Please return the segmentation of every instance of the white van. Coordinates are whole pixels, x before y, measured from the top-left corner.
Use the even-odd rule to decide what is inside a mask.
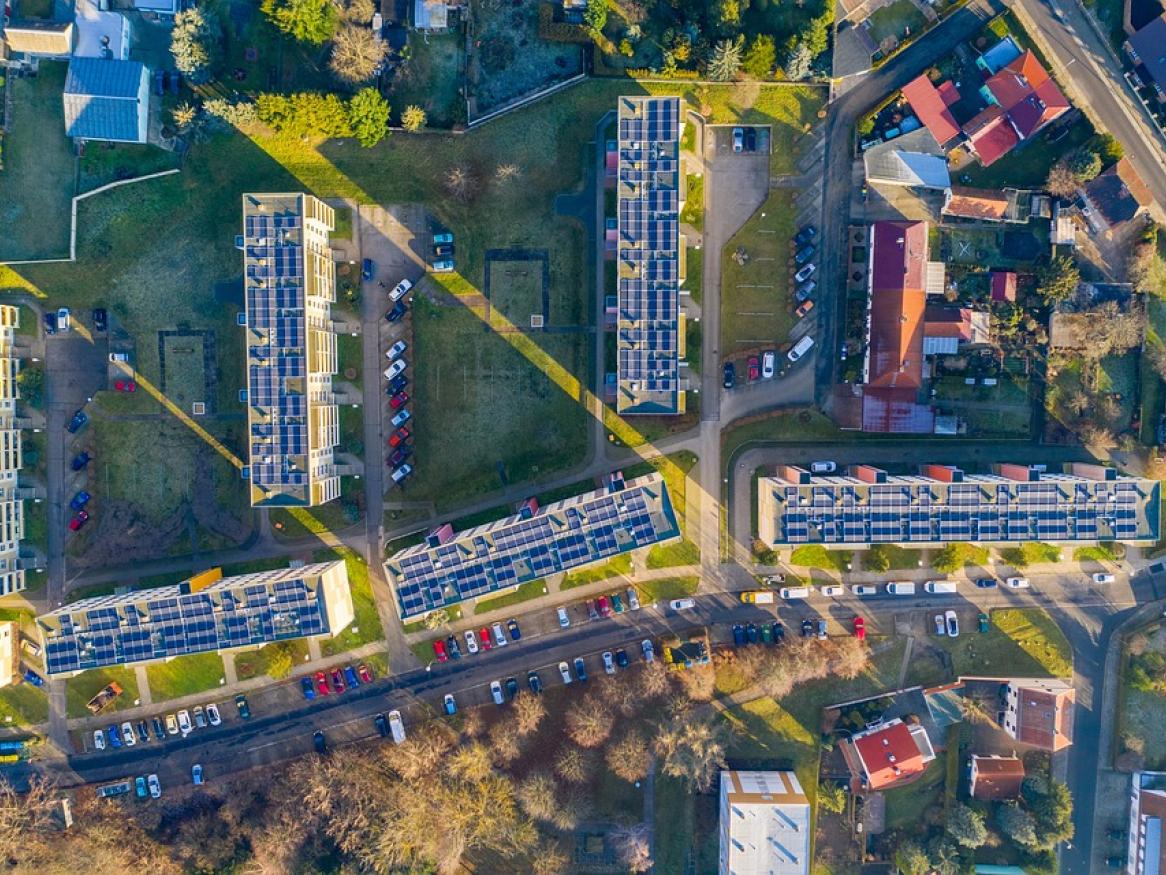
[[[953,581],[931,580],[924,583],[924,589],[927,593],[934,594],[953,594],[957,592],[957,582]]]
[[[760,590],[762,591],[749,591],[740,593],[740,602],[747,604],[772,604],[775,600],[773,591]]]
[[[395,744],[402,744],[406,739],[406,735],[401,716],[399,710],[393,710],[388,714],[388,718],[391,734]]]
[[[901,596],[914,595],[916,588],[914,582],[889,582],[885,587],[887,594]]]
[[[790,362],[796,362],[802,358],[814,345],[814,340],[812,336],[807,335],[802,337],[788,353],[787,356]]]
[[[782,599],[787,600],[805,599],[810,597],[811,591],[810,587],[785,587],[778,590]]]

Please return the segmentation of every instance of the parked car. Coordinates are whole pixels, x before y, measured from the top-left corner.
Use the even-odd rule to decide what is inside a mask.
[[[624,608],[620,594],[616,593],[612,593],[610,598],[613,611],[617,614],[623,613]]]
[[[747,361],[748,373],[748,380],[751,382],[758,380],[760,377],[760,360],[758,356],[753,355],[748,357]]]
[[[1020,577],[1010,577],[1006,579],[1005,583],[1008,588],[1015,589],[1020,589],[1029,588],[1030,586],[1028,579]]]
[[[806,245],[797,251],[795,255],[795,263],[800,266],[806,264],[813,255],[815,250],[815,247],[811,245]]]
[[[741,153],[744,148],[744,131],[742,127],[734,127],[732,131],[732,149],[734,153]]]
[[[400,375],[407,368],[407,363],[404,358],[400,358],[392,362],[392,363],[383,373],[386,380],[391,381]]]
[[[589,679],[586,670],[585,662],[582,657],[576,657],[573,662],[573,665],[576,676],[580,682],[585,682]]]
[[[155,799],[160,798],[162,791],[159,779],[157,773],[152,773],[147,776],[147,783],[149,790],[150,796]]]
[[[604,618],[611,616],[611,609],[609,601],[606,596],[599,596],[596,601],[596,607],[600,616]]]
[[[43,314],[43,319],[42,319],[46,335],[55,335],[57,332],[57,318],[55,312],[47,312]]]
[[[326,674],[322,671],[318,671],[313,675],[313,680],[316,691],[321,696],[326,696],[330,694],[330,690],[328,684]]]
[[[798,319],[802,319],[812,311],[815,306],[813,300],[807,300],[801,304],[796,308],[795,313]]]
[[[71,465],[71,469],[75,472],[79,471],[85,468],[93,457],[88,452],[83,451],[73,458]]]
[[[852,593],[857,596],[871,596],[877,594],[877,586],[868,584],[866,585],[858,584],[860,585],[853,585],[851,588]]]
[[[615,651],[616,664],[621,668],[627,668],[629,664],[629,660],[625,650],[621,648]]]
[[[178,724],[182,735],[185,736],[189,734],[193,731],[193,725],[191,721],[189,711],[182,709],[177,712]]]
[[[168,735],[178,735],[180,730],[177,719],[175,714],[167,714],[165,718],[165,724]]]
[[[814,622],[808,618],[804,618],[801,623],[801,635],[803,638],[812,637],[814,634]]]
[[[406,301],[399,301],[395,306],[386,313],[385,319],[391,323],[398,321],[406,315],[408,308]]]
[[[542,688],[542,684],[541,679],[536,671],[530,670],[527,675],[528,685],[532,693],[536,695],[541,694]]]
[[[821,640],[826,640],[828,636],[827,633],[827,621],[821,617],[817,622],[817,637]]]
[[[616,672],[613,656],[611,651],[604,651],[601,656],[602,661],[605,673],[610,675]]]
[[[136,728],[137,740],[143,743],[148,743],[150,740],[150,736],[149,727],[144,719],[138,721]]]
[[[1115,576],[1110,573],[1099,572],[1092,574],[1092,581],[1096,584],[1107,584],[1115,582]]]
[[[996,588],[998,585],[998,581],[993,578],[980,578],[975,580],[975,586],[979,588]]]
[[[386,352],[386,358],[391,361],[397,358],[405,352],[409,345],[403,340],[399,340],[390,347]]]
[[[389,735],[389,731],[387,721],[385,715],[382,713],[377,713],[374,718],[374,725],[380,737],[384,738]]]
[[[235,703],[238,714],[241,719],[250,719],[251,713],[247,699],[242,693],[235,696]]]
[[[804,335],[787,354],[787,358],[791,363],[795,363],[805,356],[814,345],[814,338],[809,335]]]
[[[494,622],[491,627],[496,647],[505,647],[508,642],[501,623],[499,622]]]
[[[165,729],[161,718],[156,716],[151,719],[151,725],[155,738],[159,741],[165,740]]]
[[[389,293],[389,300],[392,302],[399,302],[413,287],[413,283],[407,279],[402,279]]]
[[[798,303],[802,303],[810,298],[816,288],[816,280],[810,279],[798,287],[795,293],[795,298]]]
[[[515,677],[507,677],[505,684],[508,698],[513,699],[517,694],[519,689],[518,682]]]
[[[772,350],[766,350],[762,356],[762,379],[772,379],[774,375],[775,365],[775,352]]]
[[[466,650],[470,655],[474,655],[478,653],[480,649],[474,632],[471,630],[466,630],[463,635],[466,645]]]
[[[453,242],[454,238],[452,233],[444,232],[433,235],[433,244],[447,244]]]
[[[844,586],[840,585],[827,585],[818,588],[818,593],[822,596],[835,598],[840,597],[844,594],[845,590]]]
[[[816,264],[810,263],[805,265],[795,274],[794,279],[796,283],[803,283],[813,275],[816,269]]]
[[[73,415],[66,427],[69,433],[76,433],[88,423],[88,416],[84,411],[79,409]]]
[[[327,750],[327,745],[325,735],[322,730],[318,730],[313,733],[313,746],[316,753],[322,755],[326,754]]]
[[[864,618],[860,616],[855,616],[853,620],[853,628],[855,637],[860,640],[864,640],[866,635]]]
[[[783,641],[785,633],[784,625],[779,621],[774,621],[772,624],[772,630],[774,641],[775,643],[779,644]]]
[[[434,260],[431,265],[431,267],[434,272],[440,272],[442,273],[454,270],[454,263],[452,259],[446,258]]]
[[[338,694],[344,693],[347,688],[341,669],[337,668],[333,668],[328,673],[330,686],[333,691]]]
[[[87,522],[90,516],[87,511],[82,510],[75,515],[69,522],[68,527],[70,530],[75,532],[80,530]]]
[[[192,767],[192,783],[196,786],[200,786],[204,783],[203,774],[203,769],[201,764],[196,763]]]
[[[626,594],[629,609],[633,611],[639,610],[641,606],[637,593],[634,587],[628,587]]]
[[[793,239],[796,246],[803,246],[809,243],[816,237],[817,233],[816,227],[812,225],[802,226]]]
[[[72,499],[70,502],[70,508],[76,511],[81,511],[89,501],[91,497],[89,493],[85,491],[79,491]]]
[[[935,631],[938,636],[946,636],[946,627],[942,613],[934,615],[933,620],[935,627]]]
[[[835,473],[837,469],[837,464],[833,461],[816,461],[811,463],[811,472],[817,474],[826,474]]]
[[[449,655],[446,650],[444,642],[440,639],[435,639],[432,643],[435,656],[438,662],[444,663],[449,659]]]
[[[400,468],[412,452],[412,447],[406,444],[397,448],[388,458],[389,465],[393,468]]]
[[[519,625],[515,619],[512,618],[507,621],[507,627],[512,640],[517,641],[522,637]]]
[[[490,634],[490,630],[486,627],[482,627],[479,631],[478,635],[483,651],[488,651],[492,649],[493,645]]]
[[[148,798],[148,791],[146,777],[144,776],[137,776],[135,779],[135,793],[138,799],[143,799]]]
[[[411,418],[411,412],[407,409],[402,409],[395,415],[394,415],[390,421],[392,426],[397,427],[401,426]]]
[[[566,661],[560,661],[558,664],[558,670],[565,686],[572,683],[573,679],[570,672],[570,667]]]
[[[408,427],[402,426],[393,432],[389,438],[388,443],[391,448],[396,448],[402,444],[411,437],[411,433]]]
[[[556,613],[559,627],[564,629],[570,627],[570,619],[567,611],[565,607],[561,606],[557,608]]]
[[[695,600],[691,598],[672,599],[669,603],[669,606],[672,610],[677,611],[691,609],[695,607]]]
[[[747,127],[744,129],[745,139],[745,150],[748,152],[754,152],[756,149],[756,129],[752,127]]]
[[[456,660],[461,658],[461,650],[457,639],[453,634],[447,637],[446,642],[445,642],[451,657]]]
[[[402,392],[390,398],[390,406],[392,410],[397,410],[403,407],[408,402],[409,398],[408,393]]]
[[[490,690],[493,701],[497,705],[503,705],[505,701],[501,683],[496,680],[490,683]]]
[[[735,365],[731,362],[725,362],[723,369],[723,386],[725,389],[729,389],[733,388],[735,381]]]
[[[654,648],[651,639],[645,639],[641,641],[641,650],[646,662],[654,662],[655,658]]]
[[[57,321],[57,329],[63,333],[71,332],[71,314],[69,308],[59,308],[56,315]]]
[[[456,701],[453,695],[446,693],[443,698],[443,707],[444,713],[448,716],[454,716],[457,712],[457,708]]]
[[[375,272],[375,264],[371,258],[365,258],[362,262],[362,268],[361,275],[363,280],[368,281],[373,279]]]
[[[391,397],[403,391],[407,388],[409,380],[407,375],[402,373],[390,380],[387,384],[385,390],[386,396]]]
[[[105,308],[94,308],[91,313],[95,332],[100,333],[105,333],[108,329],[108,316]]]
[[[354,689],[360,686],[360,681],[353,666],[345,666],[343,671],[347,684],[350,689]]]
[[[207,722],[204,710],[202,706],[195,706],[192,710],[192,714],[196,728],[206,728]]]
[[[93,741],[95,749],[99,751],[104,751],[106,748],[106,740],[104,732],[100,729],[93,732]]]
[[[959,627],[958,618],[954,610],[947,610],[944,615],[945,622],[948,636],[953,638],[959,636]]]

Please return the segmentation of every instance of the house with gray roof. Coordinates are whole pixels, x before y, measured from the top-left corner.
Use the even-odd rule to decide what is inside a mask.
[[[149,108],[149,70],[139,62],[111,59],[74,57],[70,62],[63,95],[66,133],[74,139],[102,141],[140,143],[146,143]]]

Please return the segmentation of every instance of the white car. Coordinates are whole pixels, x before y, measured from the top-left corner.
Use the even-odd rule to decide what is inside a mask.
[[[412,281],[403,278],[389,293],[389,300],[392,302],[397,302],[407,294],[413,287]]]
[[[1006,579],[1005,583],[1008,588],[1015,589],[1022,589],[1030,587],[1030,583],[1026,578],[1014,577],[1010,577]]]
[[[203,776],[203,769],[201,765],[196,763],[192,767],[192,781],[195,786],[200,786],[204,783]]]
[[[811,277],[816,269],[816,264],[810,263],[801,268],[795,275],[795,282],[799,284],[804,282]]]
[[[506,646],[508,642],[506,634],[500,622],[496,622],[491,625],[495,646],[500,647]]]
[[[161,787],[160,782],[156,773],[153,773],[147,776],[147,782],[149,789],[150,796],[156,799],[161,797]]]
[[[1099,572],[1092,574],[1092,581],[1097,584],[1107,584],[1115,582],[1115,576],[1110,573]]]
[[[403,340],[399,340],[386,351],[386,358],[391,361],[399,357],[407,348],[407,343]]]
[[[775,351],[768,350],[763,353],[762,360],[762,379],[772,379],[774,375],[775,365]]]
[[[93,740],[95,749],[99,751],[104,751],[106,748],[106,740],[104,731],[99,729],[93,732]]]
[[[467,650],[470,654],[477,654],[479,651],[479,645],[475,633],[471,630],[467,630],[464,634],[464,638]]]
[[[391,380],[399,375],[406,369],[407,365],[406,361],[403,357],[393,362],[384,372],[384,376],[386,380]]]
[[[853,594],[857,596],[867,596],[876,595],[878,591],[877,586],[873,585],[863,585],[853,585],[851,588]]]
[[[71,331],[71,316],[69,308],[60,308],[57,312],[57,327],[59,332],[64,333]]]
[[[946,623],[948,636],[953,637],[959,637],[959,629],[958,618],[954,610],[947,610],[944,615]]]
[[[946,636],[946,630],[943,614],[936,614],[934,617],[935,631],[938,636]]]
[[[214,703],[211,703],[206,706],[206,714],[211,726],[219,726],[222,722],[219,710]]]
[[[644,639],[641,643],[641,648],[646,662],[650,663],[654,661],[655,657],[653,644],[650,639]]]
[[[602,654],[602,660],[605,672],[610,675],[615,674],[616,670],[611,651],[604,651]]]
[[[490,683],[490,690],[494,703],[499,706],[503,705],[505,700],[501,683],[496,680]]]
[[[834,473],[837,469],[837,464],[833,461],[816,461],[811,463],[811,473],[818,474],[825,474]]]
[[[568,628],[570,625],[570,621],[569,616],[565,607],[559,607],[557,610],[557,615],[560,628]]]
[[[638,610],[641,608],[641,604],[638,598],[638,595],[634,587],[629,587],[627,590],[627,599],[630,610]]]
[[[175,735],[179,733],[179,725],[176,716],[173,714],[167,714],[165,718],[166,730],[171,735]]]
[[[124,743],[127,747],[133,747],[136,743],[136,738],[132,723],[128,721],[121,723],[121,732]]]
[[[562,660],[558,665],[558,669],[565,685],[571,684],[573,680],[568,663]]]
[[[183,736],[187,735],[192,731],[193,727],[191,723],[190,715],[188,711],[184,709],[178,712],[177,716],[179,728]]]
[[[822,596],[829,597],[839,597],[843,595],[845,588],[841,585],[827,585],[819,588],[819,591]]]
[[[695,600],[691,598],[683,598],[669,601],[669,606],[672,610],[677,611],[691,609],[695,607]]]

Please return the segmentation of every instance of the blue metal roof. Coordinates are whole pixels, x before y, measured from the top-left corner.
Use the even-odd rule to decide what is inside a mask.
[[[140,62],[95,58],[75,58],[70,62],[63,96],[67,136],[76,138],[136,142],[140,140],[140,120],[148,108],[148,101],[139,101],[138,96],[141,83],[146,74],[146,68]]]

